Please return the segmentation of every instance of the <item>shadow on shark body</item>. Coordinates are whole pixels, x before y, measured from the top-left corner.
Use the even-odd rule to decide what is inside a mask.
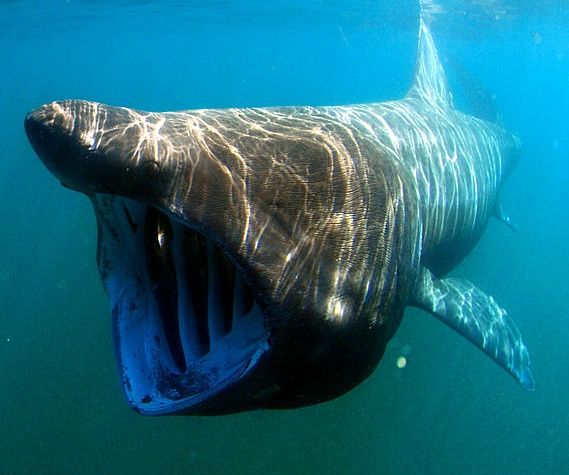
[[[415,80],[408,95],[401,100],[352,106],[209,109],[167,113],[153,113],[77,100],[57,101],[30,112],[24,123],[30,142],[45,165],[64,185],[87,195],[93,203],[98,223],[98,268],[111,303],[116,357],[129,406],[143,414],[223,414],[259,408],[291,408],[323,402],[344,394],[371,374],[400,323],[406,306],[413,305],[427,310],[476,345],[528,389],[534,388],[528,353],[512,320],[494,300],[466,280],[444,277],[474,247],[497,206],[499,190],[518,159],[519,139],[498,126],[455,111],[430,32],[421,20]]]

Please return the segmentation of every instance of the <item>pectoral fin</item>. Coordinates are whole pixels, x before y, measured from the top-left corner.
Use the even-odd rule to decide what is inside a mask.
[[[415,300],[413,304],[431,313],[473,343],[512,375],[526,390],[534,390],[534,379],[530,369],[530,361],[527,349],[523,342],[519,331],[504,309],[499,306],[495,300],[467,281],[459,278],[451,278],[437,279],[428,269],[423,269]]]

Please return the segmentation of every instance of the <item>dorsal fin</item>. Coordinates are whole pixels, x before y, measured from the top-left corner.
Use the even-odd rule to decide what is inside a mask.
[[[439,107],[452,107],[452,97],[448,89],[445,73],[439,59],[438,53],[431,34],[422,17],[420,23],[418,46],[415,76],[413,85],[408,93],[408,97],[414,97],[428,102]]]

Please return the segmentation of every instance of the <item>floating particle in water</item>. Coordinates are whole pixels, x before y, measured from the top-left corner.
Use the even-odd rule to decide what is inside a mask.
[[[533,36],[535,44],[539,45],[540,44],[541,44],[543,40],[542,36],[538,31],[534,32]]]
[[[404,357],[406,356],[401,356],[397,359],[396,364],[399,369],[401,369],[405,368],[407,364],[407,359]]]
[[[350,44],[348,39],[344,32],[343,28],[339,25],[337,25],[339,31],[342,38],[344,42],[347,47],[350,47]]]

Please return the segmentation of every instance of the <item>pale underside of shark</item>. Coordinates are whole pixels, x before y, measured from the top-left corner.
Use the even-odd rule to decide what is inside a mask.
[[[427,310],[472,342],[529,389],[534,388],[528,353],[512,320],[493,299],[464,279],[444,277],[476,244],[493,212],[499,208],[498,192],[519,156],[519,140],[498,126],[455,111],[432,38],[421,20],[416,76],[410,92],[403,100],[348,106],[202,110],[168,113],[152,113],[76,100],[50,103],[29,113],[25,125],[32,145],[49,170],[66,186],[87,194],[94,205],[99,227],[98,267],[111,304],[117,360],[127,400],[141,414],[220,414],[260,408],[286,408],[318,403],[339,396],[363,381],[375,369],[407,306],[414,305]]]

